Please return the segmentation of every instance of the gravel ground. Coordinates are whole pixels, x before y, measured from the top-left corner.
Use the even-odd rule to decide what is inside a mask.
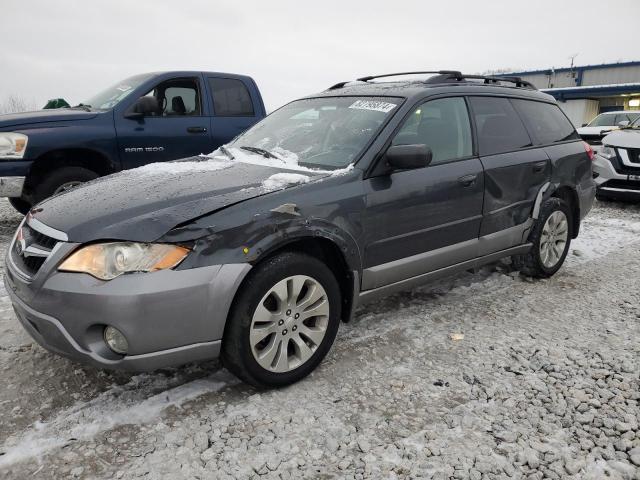
[[[299,384],[277,391],[259,392],[238,382],[215,362],[139,375],[98,371],[51,355],[33,343],[17,324],[4,290],[0,288],[0,478],[319,478],[412,478],[459,479],[529,478],[640,479],[640,207],[599,202],[587,219],[563,269],[552,279],[539,281],[521,277],[504,262],[391,297],[360,309],[353,322],[342,326],[332,352],[317,371]],[[1,250],[19,219],[2,200],[0,207]]]

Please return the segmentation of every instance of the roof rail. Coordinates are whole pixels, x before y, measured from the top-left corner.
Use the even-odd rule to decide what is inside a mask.
[[[441,70],[439,71],[419,71],[395,73],[367,76],[359,78],[355,81],[366,82],[375,79],[395,76],[399,76],[423,74],[433,74],[437,76],[428,79],[424,82],[429,84],[444,83],[454,81],[461,81],[469,79],[474,80],[484,80],[483,84],[496,84],[503,82],[514,83],[517,88],[528,88],[534,90],[538,90],[533,84],[519,77],[513,76],[507,76],[501,77],[470,74],[463,74],[459,71],[451,70]],[[332,90],[342,88],[351,82],[347,81],[338,83],[330,87],[328,90]]]

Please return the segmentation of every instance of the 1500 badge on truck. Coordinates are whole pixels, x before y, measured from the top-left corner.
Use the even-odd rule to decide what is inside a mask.
[[[265,109],[257,84],[248,76],[222,73],[181,71],[143,74],[126,79],[74,107],[6,115],[0,115],[0,196],[9,197],[12,205],[23,214],[33,205],[50,196],[101,176],[153,162],[164,161],[210,152],[242,132],[265,116]]]

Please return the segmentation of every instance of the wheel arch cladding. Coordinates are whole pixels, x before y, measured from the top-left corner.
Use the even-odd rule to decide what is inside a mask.
[[[566,185],[559,185],[550,195],[550,197],[558,198],[564,201],[568,205],[572,215],[572,238],[576,238],[578,236],[580,225],[580,206],[577,193],[573,187]]]
[[[268,250],[257,261],[261,262],[283,252],[296,252],[312,256],[326,264],[335,276],[340,290],[342,303],[341,307],[341,319],[346,322],[350,320],[354,306],[354,301],[357,295],[358,271],[351,268],[342,249],[331,239],[321,236],[302,236],[293,238]]]
[[[39,156],[34,162],[30,170],[27,182],[30,186],[38,182],[39,178],[51,171],[58,168],[70,166],[86,168],[101,176],[115,172],[117,169],[115,164],[104,154],[98,151],[87,148],[63,148],[61,149],[51,150]]]

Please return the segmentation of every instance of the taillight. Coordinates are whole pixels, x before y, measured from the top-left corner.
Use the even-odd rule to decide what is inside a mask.
[[[585,150],[589,157],[591,161],[593,161],[595,157],[595,154],[592,148],[587,142],[583,141],[582,143],[583,143]]]

